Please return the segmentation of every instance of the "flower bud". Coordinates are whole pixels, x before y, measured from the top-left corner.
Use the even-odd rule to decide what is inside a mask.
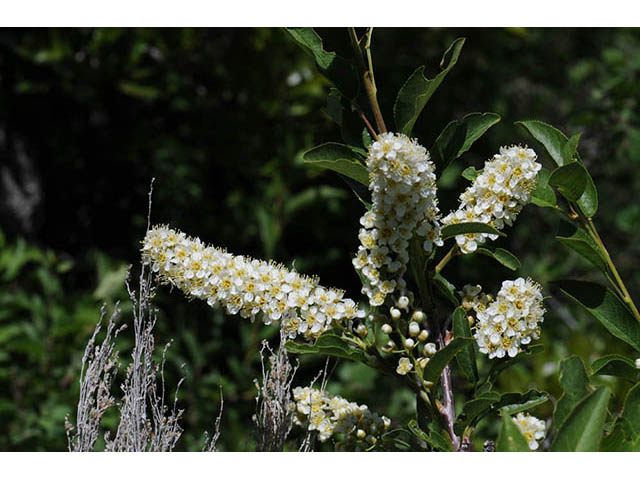
[[[429,358],[427,357],[422,357],[418,359],[417,362],[422,370],[425,368],[429,361]]]
[[[418,310],[414,312],[413,313],[411,319],[414,321],[419,323],[425,320],[426,318],[426,316],[422,311]]]
[[[388,324],[384,323],[381,328],[382,332],[388,335],[389,334],[392,332],[392,327]]]
[[[418,338],[418,340],[422,342],[423,342],[429,338],[429,333],[427,330],[423,330],[419,333]]]
[[[368,331],[367,327],[363,324],[359,324],[356,328],[356,332],[359,336],[364,337],[367,335]]]
[[[415,345],[414,339],[408,338],[404,340],[404,346],[409,349],[412,349]]]
[[[426,356],[430,356],[434,355],[437,351],[437,349],[435,343],[428,343],[424,345],[423,351]]]
[[[406,296],[401,296],[398,300],[397,304],[398,308],[405,309],[409,306],[409,298]]]
[[[390,310],[390,314],[392,319],[396,320],[400,319],[401,315],[400,309],[399,311],[398,309],[392,307]]]
[[[411,322],[408,327],[409,335],[413,337],[417,336],[420,332],[420,328],[419,324],[415,322]]]
[[[364,439],[366,436],[366,432],[364,430],[360,429],[358,429],[356,434],[358,439]]]
[[[425,380],[423,380],[423,384],[424,388],[429,389],[434,386],[434,382],[429,381]]]
[[[637,358],[635,361],[635,367],[638,369],[640,369],[640,358]]]

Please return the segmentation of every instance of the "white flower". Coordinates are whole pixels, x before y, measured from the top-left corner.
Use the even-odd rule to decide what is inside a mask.
[[[329,439],[335,434],[340,433],[345,435],[347,441],[358,441],[369,438],[374,438],[385,432],[391,425],[391,420],[370,411],[366,405],[359,405],[354,402],[350,402],[339,396],[330,396],[326,392],[308,387],[295,387],[292,392],[295,405],[296,416],[294,418],[294,423],[310,431],[318,431],[318,438],[322,443]]]
[[[396,372],[400,375],[405,375],[411,371],[413,367],[413,366],[409,358],[405,357],[403,357],[399,359],[398,365],[396,369]]]
[[[489,358],[515,357],[521,350],[521,346],[529,344],[533,340],[538,339],[540,333],[539,324],[543,322],[544,313],[543,300],[540,285],[529,279],[518,278],[514,281],[504,281],[496,299],[492,302],[491,297],[481,294],[478,287],[466,290],[467,294],[477,293],[476,298],[463,297],[463,307],[466,302],[475,311],[476,320],[474,337],[479,347],[480,352],[488,354]]]
[[[531,450],[537,450],[539,446],[538,441],[544,439],[546,426],[544,421],[528,414],[518,413],[514,419],[513,419],[521,432],[527,441],[528,445]]]
[[[149,265],[163,282],[176,286],[189,296],[205,300],[212,307],[222,305],[229,314],[239,314],[245,318],[252,318],[261,313],[264,324],[279,321],[282,329],[292,338],[300,333],[310,340],[316,338],[335,322],[364,317],[364,313],[353,300],[342,298],[345,292],[320,286],[318,278],[305,276],[274,263],[230,254],[224,250],[203,244],[199,239],[188,237],[183,233],[160,225],[149,230],[143,242],[142,253],[143,262]]]
[[[384,133],[370,146],[367,159],[370,183],[369,188],[372,194],[372,208],[362,216],[360,222],[363,227],[359,232],[360,246],[352,265],[367,279],[362,291],[369,297],[371,305],[378,306],[383,304],[387,295],[397,291],[400,296],[397,306],[403,309],[409,308],[410,299],[403,276],[407,269],[409,241],[416,235],[423,238],[423,247],[426,252],[431,252],[435,245],[441,245],[439,218],[440,214],[437,205],[435,168],[426,149],[403,134]]]
[[[510,147],[501,147],[499,153],[486,163],[483,171],[465,191],[460,196],[460,205],[457,211],[451,213],[442,219],[442,223],[448,225],[460,223],[477,222],[486,223],[499,230],[503,229],[505,224],[509,226],[514,222],[518,214],[530,199],[530,195],[534,188],[538,171],[543,167],[536,161],[537,155],[532,149],[515,145]],[[462,253],[470,253],[476,250],[479,243],[484,243],[487,239],[496,240],[496,235],[480,233],[456,236],[456,241]]]

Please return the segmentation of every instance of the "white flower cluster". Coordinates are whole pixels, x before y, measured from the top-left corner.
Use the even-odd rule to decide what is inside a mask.
[[[360,247],[353,261],[355,268],[363,274],[367,281],[363,291],[369,297],[371,305],[378,306],[383,304],[387,295],[395,291],[405,294],[406,284],[403,278],[409,259],[408,249],[411,238],[416,234],[423,238],[423,249],[430,253],[435,245],[442,245],[437,202],[434,166],[426,149],[403,134],[384,133],[370,146],[367,161],[372,199],[372,208],[359,219],[362,227],[359,233]]]
[[[355,402],[351,402],[339,396],[330,396],[326,392],[308,387],[295,387],[293,391],[293,397],[296,404],[296,416],[293,421],[298,425],[311,431],[317,431],[319,441],[324,442],[336,434],[343,433],[346,441],[354,441],[363,440],[370,444],[376,444],[378,436],[386,431],[391,423],[390,419],[370,411],[366,405],[359,405]]]
[[[544,421],[528,414],[518,413],[514,419],[516,425],[527,441],[528,445],[531,450],[537,450],[539,446],[538,441],[543,439],[545,435],[546,426]]]
[[[205,300],[211,306],[223,305],[229,314],[239,314],[243,317],[253,319],[261,312],[263,322],[268,325],[273,321],[281,321],[281,327],[292,338],[300,333],[309,339],[315,338],[330,327],[334,321],[364,317],[364,311],[360,310],[353,300],[343,298],[344,291],[320,286],[318,278],[304,276],[273,263],[232,254],[222,249],[206,245],[197,238],[189,238],[184,233],[159,225],[148,231],[143,243],[142,252],[143,262],[150,265],[163,281],[176,286],[189,296]]]
[[[514,281],[504,281],[496,299],[492,301],[491,297],[480,293],[480,287],[465,287],[468,294],[477,292],[474,298],[463,297],[463,306],[468,309],[473,309],[476,314],[476,320],[474,336],[481,352],[489,355],[489,358],[502,358],[506,355],[514,358],[521,350],[521,346],[529,344],[533,340],[538,339],[540,333],[539,324],[543,322],[544,308],[540,285],[530,279],[519,278]]]
[[[457,211],[451,213],[443,218],[443,223],[447,225],[460,223],[477,222],[488,224],[499,230],[503,229],[505,224],[511,226],[522,209],[530,200],[530,195],[535,186],[537,174],[542,165],[536,161],[537,156],[533,149],[519,146],[500,147],[500,152],[485,164],[484,170],[460,196],[460,205]],[[479,243],[484,243],[487,237],[494,241],[498,236],[484,233],[475,233],[455,236],[457,243],[463,253],[470,253],[476,250]]]

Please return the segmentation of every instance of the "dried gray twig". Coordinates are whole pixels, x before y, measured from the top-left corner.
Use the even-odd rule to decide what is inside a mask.
[[[292,427],[294,408],[291,393],[291,386],[297,367],[293,367],[289,361],[285,346],[287,338],[285,331],[281,331],[280,343],[277,352],[273,351],[266,340],[262,342],[260,354],[262,369],[262,385],[254,379],[258,393],[256,397],[256,413],[253,417],[257,432],[257,441],[256,450],[261,451],[283,451],[284,445]],[[265,352],[268,352],[269,371],[265,367]]]

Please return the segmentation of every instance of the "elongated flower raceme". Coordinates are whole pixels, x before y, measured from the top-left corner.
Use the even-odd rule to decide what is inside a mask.
[[[143,261],[150,265],[163,281],[181,289],[186,295],[204,300],[212,307],[222,305],[229,314],[239,314],[245,318],[253,318],[260,313],[265,324],[275,321],[281,322],[281,327],[292,338],[300,333],[310,340],[317,337],[335,322],[364,316],[364,312],[360,310],[353,300],[343,298],[344,291],[320,286],[318,278],[305,276],[277,264],[229,253],[222,249],[206,245],[197,238],[187,237],[184,233],[159,225],[148,231],[143,243],[142,252]]]
[[[518,428],[525,438],[531,450],[537,450],[539,447],[539,443],[545,436],[546,425],[544,421],[533,416],[527,413],[518,413],[515,418],[513,418]]]
[[[462,293],[466,292],[467,296],[463,298],[463,308],[475,311],[474,337],[479,347],[480,352],[488,354],[489,358],[502,358],[506,355],[513,358],[521,351],[522,347],[539,338],[540,331],[539,324],[543,322],[544,311],[542,294],[540,285],[530,279],[519,278],[514,281],[504,281],[495,301],[489,295],[482,295],[479,287],[465,287]],[[469,294],[475,294],[475,298],[469,298]]]
[[[359,235],[361,244],[353,262],[355,267],[367,279],[363,291],[369,297],[371,305],[378,306],[383,304],[387,295],[396,292],[405,296],[406,284],[403,278],[409,259],[409,243],[415,233],[421,238],[425,252],[431,252],[435,245],[442,245],[436,194],[436,180],[433,163],[426,149],[403,134],[384,133],[370,146],[367,159],[370,183],[369,188],[372,194],[372,208],[359,219],[362,226]]]
[[[465,191],[460,196],[460,205],[457,211],[451,213],[443,218],[443,223],[447,225],[472,222],[479,222],[488,224],[499,230],[503,229],[505,224],[511,226],[522,209],[530,200],[530,195],[535,186],[537,174],[542,165],[536,161],[537,155],[532,149],[520,146],[500,147],[500,152],[494,156],[492,160],[486,162],[483,171]],[[495,240],[498,236],[484,233],[476,233],[456,236],[456,241],[462,253],[470,253],[476,250],[479,243],[484,243],[488,239]]]
[[[377,443],[377,438],[387,430],[391,423],[389,419],[376,413],[371,412],[366,405],[358,405],[339,396],[332,396],[323,391],[307,387],[296,387],[293,391],[293,397],[296,404],[296,415],[293,421],[298,425],[310,431],[317,431],[319,441],[324,442],[337,434],[343,434],[345,443],[363,441],[371,445]]]

